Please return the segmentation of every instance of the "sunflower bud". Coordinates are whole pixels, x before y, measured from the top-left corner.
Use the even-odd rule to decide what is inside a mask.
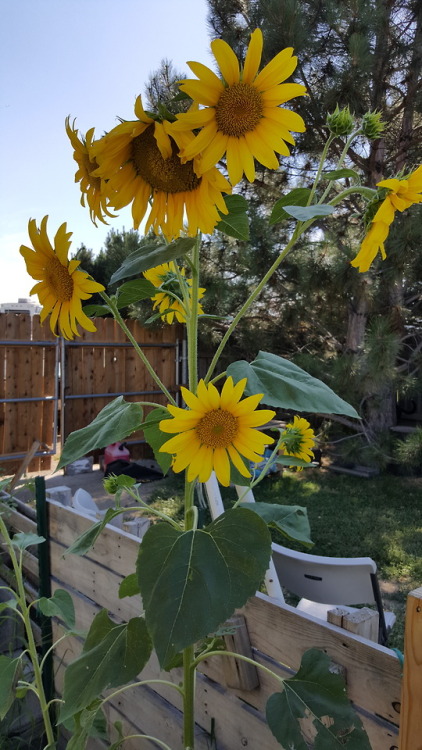
[[[361,129],[363,134],[370,140],[379,138],[385,128],[385,123],[381,119],[381,113],[376,111],[372,112],[369,111],[363,116]]]
[[[354,119],[349,110],[349,106],[344,107],[341,111],[337,105],[333,113],[327,115],[326,122],[332,134],[338,136],[348,135],[354,130]]]
[[[123,474],[118,476],[112,474],[105,478],[104,477],[103,484],[104,488],[109,494],[113,495],[122,490],[129,487],[133,486],[137,481],[132,477],[127,476]]]

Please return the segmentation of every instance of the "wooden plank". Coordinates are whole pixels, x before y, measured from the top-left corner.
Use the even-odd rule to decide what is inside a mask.
[[[118,599],[118,592],[119,586],[123,579],[122,576],[117,575],[110,569],[98,564],[91,559],[75,555],[71,555],[71,564],[69,564],[69,557],[63,558],[63,553],[66,548],[50,539],[50,550],[51,574],[56,579],[55,586],[60,587],[65,586],[71,589],[70,593],[76,602],[76,596],[79,592],[90,599],[101,607],[108,610],[121,620],[128,620],[141,614],[142,610],[142,604],[140,596]],[[89,627],[90,623],[85,622],[77,627]]]
[[[107,526],[100,535],[94,546],[88,553],[85,559],[93,560],[112,570],[123,577],[134,571],[139,548],[139,540],[114,527]],[[65,547],[69,547],[81,533],[92,526],[92,520],[79,514],[72,508],[65,507],[52,500],[48,500],[50,507],[50,535],[53,540],[58,542]]]
[[[16,472],[9,487],[9,491],[12,492],[22,477],[28,469],[29,465],[34,457],[40,446],[40,440],[34,440],[24,459],[23,459]]]
[[[8,526],[16,532],[31,533],[37,533],[37,525],[35,521],[27,516],[21,513],[12,506],[2,503],[0,506],[0,510],[4,515],[4,519]]]
[[[400,738],[399,746],[401,750],[422,750],[422,714],[421,710],[422,700],[422,587],[410,592],[407,599],[406,614],[404,660]]]
[[[399,660],[393,651],[377,644],[368,642],[321,621],[286,605],[276,604],[263,594],[256,594],[240,612],[245,615],[252,647],[266,654],[277,663],[285,664],[297,671],[304,651],[312,647],[319,648],[328,654],[333,662],[344,667],[347,672],[348,697],[356,704],[394,724],[398,724],[399,717],[397,708],[400,704],[401,678],[401,669]]]
[[[229,658],[224,658],[222,663],[225,679],[225,683],[227,687],[240,689],[248,692],[260,686],[257,668],[248,662],[239,659]],[[224,636],[226,651],[238,653],[250,659],[253,658],[251,647],[246,624],[244,616],[236,615],[228,620],[223,627],[233,628],[233,632]]]

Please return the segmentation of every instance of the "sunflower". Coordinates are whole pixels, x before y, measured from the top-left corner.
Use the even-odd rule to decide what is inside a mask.
[[[111,192],[110,203],[117,210],[131,203],[134,228],[138,228],[152,200],[152,206],[145,230],[146,234],[151,227],[156,234],[163,233],[169,241],[184,232],[184,216],[186,211],[187,221],[187,233],[193,237],[199,231],[210,234],[221,217],[219,211],[225,215],[228,211],[221,192],[231,193],[231,185],[213,165],[199,174],[199,157],[182,163],[178,155],[181,148],[187,147],[194,137],[192,133],[173,133],[173,123],[155,121],[144,112],[140,96],[135,105],[136,121],[122,122],[92,146],[92,152],[100,166],[93,174],[107,181]]]
[[[159,265],[143,273],[143,276],[158,288],[164,288],[151,298],[154,303],[153,309],[158,309],[163,320],[169,324],[172,324],[175,316],[178,322],[182,323],[186,322],[186,308],[179,296],[181,292],[176,267],[173,261]],[[205,292],[205,288],[198,288],[198,299],[202,298]],[[197,315],[202,315],[204,311],[199,303],[197,309]],[[192,279],[186,279],[188,286],[192,285]],[[186,275],[183,267],[180,271],[182,276]],[[177,299],[172,294],[176,295]]]
[[[211,43],[212,51],[220,69],[221,79],[205,65],[195,62],[187,63],[199,80],[189,79],[182,81],[181,90],[188,94],[196,104],[205,105],[200,110],[177,115],[174,130],[202,128],[201,132],[181,153],[182,158],[188,160],[201,154],[201,170],[206,171],[216,164],[226,153],[228,174],[232,185],[238,184],[244,172],[250,183],[255,179],[254,158],[266,167],[276,169],[280,166],[276,153],[287,156],[291,153],[286,143],[295,144],[290,131],[304,132],[305,128],[304,120],[296,113],[279,106],[297,96],[305,95],[306,91],[304,85],[293,83],[282,83],[296,70],[297,58],[292,56],[293,48],[286,48],[277,55],[258,73],[262,55],[263,39],[261,30],[257,29],[252,33],[244,64],[242,69],[232,48],[220,38]]]
[[[167,409],[174,418],[162,420],[159,425],[162,432],[176,434],[161,446],[160,451],[174,454],[173,471],[179,472],[187,468],[187,479],[192,482],[197,476],[200,482],[206,482],[214,470],[221,485],[228,486],[230,482],[230,462],[245,477],[252,476],[244,464],[241,455],[253,462],[260,462],[266,445],[272,443],[273,439],[253,428],[263,425],[274,417],[275,412],[268,410],[255,410],[264,394],[257,394],[241,400],[247,381],[246,377],[234,385],[233,380],[230,376],[225,382],[220,394],[213,384],[206,385],[203,380],[199,382],[196,395],[182,386],[181,391],[189,410],[169,405]]]
[[[281,436],[282,440],[280,444],[284,455],[295,457],[310,463],[314,456],[312,449],[315,443],[315,437],[314,432],[309,423],[306,419],[295,416],[293,422],[287,424]]]
[[[70,125],[70,119],[68,116],[65,122],[67,134],[74,149],[73,157],[78,165],[78,169],[75,175],[75,182],[80,182],[81,196],[81,204],[85,207],[85,197],[89,208],[91,219],[96,226],[96,218],[106,224],[104,214],[110,217],[114,217],[114,214],[110,213],[107,206],[108,202],[107,190],[105,182],[99,177],[92,174],[98,167],[98,163],[91,153],[92,145],[94,141],[94,127],[87,131],[85,139],[80,139],[78,135],[78,131],[75,127]]]
[[[377,187],[388,189],[389,191],[373,218],[368,232],[363,241],[357,255],[351,263],[353,267],[358,267],[360,272],[368,271],[379,250],[383,259],[387,258],[384,243],[388,236],[391,224],[394,220],[396,210],[402,212],[414,204],[422,202],[422,164],[404,180],[388,179],[377,183]]]
[[[40,318],[42,323],[51,312],[50,327],[55,336],[57,327],[65,339],[73,339],[74,334],[79,335],[77,321],[85,330],[96,332],[95,326],[82,310],[81,300],[86,300],[95,292],[103,291],[104,287],[89,278],[87,273],[77,270],[80,261],[74,259],[69,261],[68,254],[71,232],[66,232],[66,223],[62,224],[55,235],[53,249],[47,234],[47,224],[48,216],[45,215],[38,230],[35,220],[31,219],[28,225],[29,236],[34,249],[22,245],[19,250],[25,260],[28,273],[39,282],[31,290],[30,294],[37,293],[42,308]]]

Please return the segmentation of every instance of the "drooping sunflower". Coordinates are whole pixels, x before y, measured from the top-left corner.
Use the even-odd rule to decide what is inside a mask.
[[[107,186],[111,192],[110,203],[117,210],[131,203],[134,228],[138,228],[152,200],[152,206],[145,230],[146,234],[151,227],[156,234],[163,233],[168,240],[178,237],[184,229],[185,213],[187,222],[186,233],[194,237],[198,230],[210,234],[221,217],[219,212],[228,213],[222,193],[231,193],[231,185],[213,165],[207,170],[199,171],[199,157],[182,163],[178,154],[194,137],[192,133],[173,133],[173,123],[155,121],[145,113],[139,96],[135,105],[136,121],[124,122],[118,125],[93,145],[92,152],[100,165],[94,174],[108,181]]]
[[[368,270],[379,251],[383,259],[387,258],[384,243],[387,238],[397,210],[402,212],[414,204],[422,202],[422,164],[405,179],[387,179],[377,183],[377,187],[389,189],[388,193],[373,217],[369,230],[363,241],[356,257],[351,261],[351,265],[358,268],[361,273]]]
[[[262,55],[263,37],[260,28],[252,33],[244,64],[242,69],[232,48],[220,38],[211,43],[212,51],[220,69],[222,79],[202,63],[188,62],[189,66],[198,79],[185,79],[179,88],[191,97],[196,104],[203,105],[202,109],[178,115],[174,130],[203,129],[181,153],[182,158],[191,159],[202,154],[200,170],[207,171],[226,154],[228,175],[233,186],[238,183],[244,173],[249,181],[253,182],[255,175],[254,159],[270,169],[279,168],[277,153],[286,156],[291,154],[287,145],[295,143],[290,131],[303,132],[305,128],[304,120],[297,113],[279,106],[297,96],[305,95],[306,91],[304,85],[293,83],[283,83],[294,71],[297,65],[297,58],[292,56],[293,48],[286,48],[278,54],[258,73]]]
[[[67,134],[74,149],[73,157],[78,165],[78,169],[75,174],[75,182],[80,182],[81,197],[80,202],[85,208],[85,198],[88,205],[92,222],[96,225],[96,218],[106,224],[104,216],[115,217],[108,209],[108,204],[107,187],[105,181],[100,177],[94,176],[93,172],[98,168],[98,164],[91,151],[94,140],[94,128],[88,130],[84,139],[79,137],[78,132],[74,125],[70,126],[70,118],[67,117],[65,123]]]
[[[161,318],[169,324],[173,323],[174,317],[178,322],[185,323],[187,317],[185,305],[181,298],[181,292],[174,261],[169,263],[165,263],[148,270],[143,273],[144,277],[148,280],[156,287],[162,289],[150,299],[154,302],[153,309],[158,309],[161,314]],[[198,299],[202,298],[205,292],[205,288],[198,288]],[[197,311],[197,316],[202,315],[204,311],[201,305],[198,302]],[[185,276],[185,269],[181,267],[180,272],[182,276]],[[190,287],[192,283],[192,279],[187,279],[186,283]],[[176,295],[178,299],[168,293],[170,292]]]
[[[284,455],[295,457],[307,462],[311,462],[314,456],[313,449],[315,442],[315,437],[314,432],[307,420],[301,417],[295,416],[293,422],[287,424],[285,429],[282,434],[282,442],[279,444],[283,451]]]
[[[184,400],[190,410],[182,409],[171,405],[167,407],[173,418],[162,420],[158,426],[164,432],[176,435],[161,445],[160,451],[174,454],[173,470],[179,472],[187,468],[187,481],[192,481],[197,477],[201,483],[207,481],[214,470],[219,481],[224,487],[230,484],[230,462],[245,477],[251,476],[243,461],[241,456],[255,463],[260,462],[266,445],[271,444],[274,440],[254,428],[261,426],[271,420],[275,413],[271,410],[255,411],[264,394],[257,394],[241,400],[247,381],[246,377],[234,385],[233,380],[230,376],[225,382],[220,394],[213,384],[206,385],[202,379],[199,383],[196,394],[185,388],[181,388]]]
[[[66,222],[62,224],[55,235],[53,248],[47,234],[47,224],[48,216],[44,216],[38,230],[34,218],[29,221],[28,230],[33,249],[24,245],[20,246],[20,252],[24,258],[28,273],[39,282],[31,289],[30,294],[37,294],[42,308],[40,315],[42,323],[50,313],[50,329],[57,336],[57,328],[65,339],[72,339],[79,334],[77,322],[87,331],[96,332],[95,326],[82,310],[82,300],[89,299],[93,293],[105,290],[102,285],[90,279],[87,273],[77,270],[80,263],[77,259],[68,260],[71,232],[67,232]]]

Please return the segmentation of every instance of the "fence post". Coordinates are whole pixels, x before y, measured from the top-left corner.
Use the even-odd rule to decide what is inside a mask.
[[[399,746],[400,750],[422,750],[422,713],[421,709],[422,701],[422,586],[409,593],[407,600],[406,612],[404,666],[403,674],[400,721]]]

